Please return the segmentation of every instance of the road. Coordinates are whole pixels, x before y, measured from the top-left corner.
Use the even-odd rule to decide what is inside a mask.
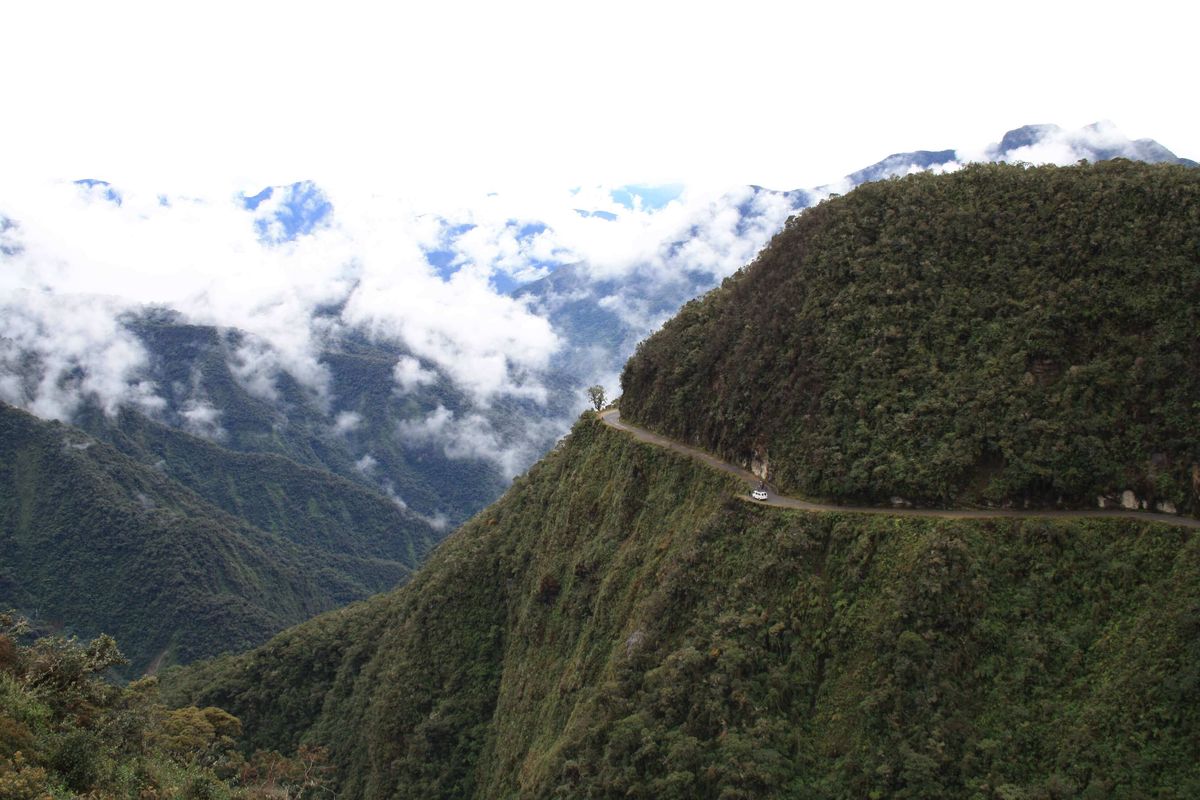
[[[747,501],[769,506],[815,512],[848,512],[897,516],[955,519],[1034,518],[1058,519],[1111,518],[1143,520],[1196,529],[1200,529],[1200,520],[1170,514],[1112,509],[1067,510],[967,509],[957,510],[840,505],[812,502],[782,495],[771,490],[767,501]],[[760,479],[748,471],[722,460],[711,454],[620,420],[620,410],[610,409],[600,413],[601,420],[610,427],[627,433],[639,441],[656,445],[685,455],[710,467],[735,476],[753,488],[759,485]]]

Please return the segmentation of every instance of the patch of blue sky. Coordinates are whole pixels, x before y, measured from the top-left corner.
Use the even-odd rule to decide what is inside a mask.
[[[613,201],[631,210],[639,207],[645,211],[661,209],[682,194],[684,186],[680,184],[666,184],[662,185],[627,185],[611,190],[610,195]]]
[[[275,191],[274,187],[267,187],[255,195],[248,197],[243,194],[242,199],[243,206],[249,210],[257,210],[258,206],[264,201],[272,197]]]
[[[544,222],[508,218],[504,224],[506,233],[515,239],[521,252],[518,265],[479,265],[489,267],[489,279],[495,290],[502,293],[508,293],[531,281],[544,277],[565,262],[552,258],[548,259],[534,258],[532,254],[535,238],[551,229]],[[459,238],[476,228],[476,224],[466,223],[451,226],[446,220],[440,220],[442,226],[437,247],[423,250],[423,257],[441,279],[449,281],[468,261],[458,243]]]
[[[515,236],[519,241],[529,239],[547,230],[547,225],[540,222],[531,222],[522,224],[515,220],[511,220],[506,224],[510,227],[520,226]]]
[[[304,181],[281,187],[268,187],[253,196],[242,196],[243,207],[255,212],[267,200],[276,198],[276,192],[280,192],[277,205],[270,216],[257,218],[254,224],[260,239],[266,242],[277,243],[289,241],[310,233],[332,214],[333,207],[326,196],[318,186],[310,181]]]
[[[598,210],[590,211],[583,209],[574,209],[576,213],[585,218],[596,217],[608,221],[614,221],[618,219],[617,214],[611,212]]]
[[[496,292],[502,294],[509,294],[527,282],[528,281],[518,281],[509,273],[501,271],[495,271],[490,278],[490,283]]]
[[[122,198],[119,192],[115,190],[109,182],[102,180],[88,178],[74,181],[75,185],[81,186],[96,194],[100,197],[119,206],[122,204]]]
[[[426,261],[436,270],[438,275],[444,280],[448,279],[461,268],[461,264],[455,263],[459,256],[454,250],[444,249],[423,251]]]
[[[477,227],[474,223],[464,223],[453,225],[448,225],[446,220],[438,218],[442,228],[439,238],[439,247],[431,250],[423,250],[426,261],[437,273],[443,280],[447,280],[461,269],[462,263],[460,254],[455,248],[455,243],[459,237],[473,230]]]

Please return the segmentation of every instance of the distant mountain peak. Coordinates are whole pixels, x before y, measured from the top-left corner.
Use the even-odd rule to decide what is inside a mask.
[[[1188,166],[1197,166],[1196,162],[1180,157],[1153,139],[1130,140],[1110,121],[1103,120],[1070,131],[1052,123],[1030,124],[1010,130],[1004,134],[999,143],[991,145],[980,154],[950,149],[933,151],[928,150],[894,153],[871,165],[846,176],[843,186],[839,191],[864,183],[941,167],[964,164],[970,161],[1027,161],[1038,164],[1049,163],[1064,165],[1083,160],[1094,162],[1120,158],[1153,163],[1176,163]]]
[[[1061,132],[1061,126],[1050,124],[1036,124],[1026,125],[1006,132],[998,146],[998,152],[1003,153],[1023,147],[1029,146],[1042,140],[1045,136]]]

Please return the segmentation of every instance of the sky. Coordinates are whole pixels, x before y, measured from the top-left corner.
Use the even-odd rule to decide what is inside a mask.
[[[893,153],[921,149],[983,153],[1010,128],[1052,122],[1070,130],[1108,119],[1092,138],[1153,138],[1179,155],[1200,160],[1192,37],[1200,12],[1191,5],[1013,2],[973,10],[965,3],[702,3],[650,2],[560,3],[199,3],[11,3],[4,8],[0,45],[0,398],[50,418],[69,419],[86,395],[111,412],[123,405],[160,409],[159,389],[144,378],[147,356],[120,316],[153,303],[181,310],[189,320],[251,333],[233,360],[244,386],[269,398],[279,372],[289,372],[326,405],[334,428],[343,420],[320,355],[324,343],[349,327],[408,349],[394,370],[398,396],[442,374],[467,393],[476,411],[453,419],[443,408],[412,424],[413,436],[445,436],[448,452],[487,452],[511,474],[525,462],[488,427],[487,412],[501,396],[545,404],[548,369],[567,344],[543,312],[508,292],[562,264],[584,263],[596,282],[638,274],[636,289],[698,270],[716,282],[747,262],[794,209],[783,195],[751,194],[748,184],[784,190],[826,186]],[[653,331],[664,315],[641,295],[616,293],[595,300],[639,331]],[[1079,142],[1066,134],[1021,159],[1073,163]],[[189,422],[219,438],[220,412],[199,395],[189,400]],[[27,367],[30,353],[42,367],[34,384]],[[616,386],[611,366],[593,378]]]
[[[1132,138],[1152,137],[1182,155],[1200,156],[1200,127],[1194,123],[1194,32],[1200,13],[1192,4],[1076,2],[939,3],[615,2],[600,3],[526,2],[484,3],[200,3],[12,3],[6,8],[0,55],[4,124],[0,126],[1,176],[90,177],[198,191],[233,183],[247,190],[309,178],[322,185],[402,186],[422,192],[632,183],[755,184],[783,190],[826,183],[892,152],[985,143],[1021,123],[1053,122],[1071,128],[1107,118]]]

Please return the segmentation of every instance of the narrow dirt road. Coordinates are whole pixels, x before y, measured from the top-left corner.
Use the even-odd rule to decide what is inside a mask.
[[[778,494],[772,491],[766,501],[749,501],[771,506],[815,512],[847,512],[901,516],[958,519],[1022,518],[1074,519],[1083,518],[1118,518],[1143,520],[1196,529],[1200,529],[1200,520],[1170,514],[1109,509],[1081,510],[1018,510],[1014,509],[948,510],[839,505],[811,502]],[[666,448],[690,457],[712,468],[734,475],[752,487],[757,487],[761,479],[748,471],[724,461],[708,453],[622,421],[619,410],[611,409],[600,413],[600,417],[605,424],[629,434],[637,440]]]

